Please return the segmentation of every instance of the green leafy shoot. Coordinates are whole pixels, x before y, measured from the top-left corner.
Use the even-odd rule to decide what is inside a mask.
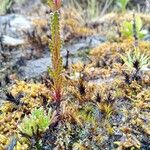
[[[147,69],[150,64],[150,56],[147,55],[143,53],[143,54],[138,50],[140,49],[135,49],[133,52],[129,51],[131,52],[127,52],[125,56],[124,55],[120,55],[125,64],[131,72],[134,68],[135,69],[138,71],[141,71],[146,69],[147,71]]]
[[[128,4],[130,0],[117,0],[117,4],[121,11],[124,12],[125,12],[127,5]]]
[[[59,11],[58,11],[61,6],[61,0],[57,0],[53,1],[52,0],[48,0],[49,7],[52,8],[51,25],[51,39],[49,43],[49,45],[51,52],[52,68],[49,68],[49,73],[53,80],[53,90],[51,95],[53,100],[56,102],[60,102],[62,96],[63,78],[62,76],[63,66],[62,58],[60,54],[61,49],[62,45],[62,42],[60,34],[60,26],[59,15]]]
[[[133,29],[134,31],[133,26],[133,22],[132,21],[130,22],[126,21],[125,23],[124,21],[121,31],[123,37],[133,37],[134,32]],[[147,31],[146,30],[142,30],[143,24],[141,18],[138,16],[135,17],[136,27],[136,31],[138,39],[140,39],[144,38],[144,37],[147,33]]]

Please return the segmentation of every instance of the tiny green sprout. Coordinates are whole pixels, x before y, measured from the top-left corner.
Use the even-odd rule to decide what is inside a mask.
[[[21,132],[22,133],[29,136],[30,137],[34,136],[32,135],[37,135],[39,133],[44,133],[49,127],[52,122],[53,115],[52,114],[52,109],[50,108],[47,114],[43,107],[39,107],[41,108],[36,108],[32,110],[30,115],[29,116],[25,116],[23,120],[22,119],[22,123],[18,125],[18,127]]]
[[[133,70],[135,69],[137,73],[139,71],[147,70],[150,63],[150,56],[143,53],[143,54],[140,52],[138,48],[136,48],[132,53],[131,51],[127,52],[125,56],[121,55],[120,55],[125,64],[131,72]]]
[[[62,91],[63,83],[63,78],[62,74],[63,70],[63,65],[62,58],[60,53],[62,46],[62,41],[60,33],[60,26],[59,15],[59,11],[58,11],[61,6],[61,0],[48,0],[48,4],[51,9],[52,9],[51,27],[51,39],[49,43],[49,45],[51,52],[52,68],[49,68],[49,73],[53,80],[53,84],[52,86],[53,88],[52,93],[51,95],[53,100],[58,103],[61,101],[63,90]]]
[[[128,4],[130,0],[117,0],[117,4],[123,13],[124,12],[125,12],[127,5]]]
[[[121,32],[124,37],[133,37],[134,35],[134,28],[132,20],[131,22],[125,21],[127,22],[124,22],[122,27]],[[147,31],[146,30],[142,30],[143,24],[141,18],[138,16],[136,16],[135,19],[136,26],[136,30],[137,38],[140,39],[144,38],[144,37],[147,33]]]

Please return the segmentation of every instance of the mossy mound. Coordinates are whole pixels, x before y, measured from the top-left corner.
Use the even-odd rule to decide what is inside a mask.
[[[40,135],[41,143],[43,149],[79,149],[98,150],[102,148],[107,148],[112,149],[116,147],[119,149],[126,149],[130,148],[139,149],[143,149],[149,146],[150,125],[150,114],[149,109],[150,99],[149,78],[149,72],[143,72],[139,74],[140,78],[132,78],[136,75],[132,72],[127,71],[127,66],[122,61],[120,55],[125,55],[125,52],[134,49],[134,39],[120,39],[115,42],[108,42],[103,44],[98,47],[91,50],[90,55],[91,63],[85,65],[81,63],[78,63],[71,66],[65,74],[66,79],[64,84],[65,84],[63,96],[58,109],[57,107],[57,103],[52,100],[51,95],[52,88],[51,85],[51,79],[47,78],[44,82],[40,83],[18,81],[8,90],[11,91],[5,95],[7,95],[7,99],[0,108],[1,112],[0,117],[0,149],[5,149],[13,145],[15,150],[27,150],[35,147],[33,139],[28,137],[21,133],[18,127],[25,115],[28,116],[33,108],[38,108],[43,106],[46,111],[50,106],[55,111],[60,112],[55,116],[59,116],[59,119],[54,124],[50,125],[48,130]],[[139,48],[140,52],[149,55],[150,44],[147,42],[139,41]]]

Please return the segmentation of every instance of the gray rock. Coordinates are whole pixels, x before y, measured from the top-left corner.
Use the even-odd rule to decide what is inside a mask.
[[[1,16],[0,17],[0,31],[2,34],[11,35],[9,36],[14,35],[19,33],[19,31],[21,31],[26,30],[24,31],[31,29],[32,25],[30,19],[22,15],[16,14],[7,14],[9,15]]]
[[[26,17],[18,14],[8,14],[10,15],[0,16],[0,30],[2,42],[5,45],[12,46],[16,46],[21,45],[25,43],[25,40],[23,38],[24,33],[22,32],[24,31],[26,32],[31,30],[33,27],[29,18]]]
[[[114,79],[113,77],[110,77],[105,79],[97,78],[99,79],[90,80],[89,83],[96,84],[110,83],[111,83],[115,80]]]
[[[22,71],[23,78],[28,78],[37,77],[46,71],[47,71],[49,65],[50,67],[51,65],[50,57],[44,57],[46,58],[41,58],[36,60],[32,60],[28,61],[26,66],[25,67],[21,67],[20,70],[21,73]]]
[[[35,78],[42,75],[42,74],[48,70],[48,67],[51,67],[51,61],[50,57],[46,56],[48,57],[41,58],[36,60],[31,60],[26,63],[26,66],[24,66],[20,67],[19,72],[19,73],[21,77],[21,78],[26,79],[24,78],[28,79]],[[70,58],[72,59],[68,62],[73,63],[74,63],[81,60],[80,58]],[[65,58],[63,58],[63,61],[65,65]]]
[[[89,50],[89,48],[93,48],[106,41],[107,40],[103,37],[98,35],[91,35],[93,36],[89,36],[84,38],[79,39],[81,38],[74,40],[74,41],[71,45],[69,42],[69,44],[64,46],[64,49],[68,50],[73,54],[77,52],[78,51],[84,50],[88,48]],[[64,55],[65,50],[64,52],[63,50],[62,55]]]
[[[2,41],[3,45],[12,46],[14,47],[17,46],[25,44],[25,40],[23,39],[19,39],[8,36],[4,35],[2,37]]]
[[[71,44],[69,45],[65,45],[61,53],[62,57],[63,55],[63,61],[65,65],[65,62],[66,50],[69,50],[72,55],[73,53],[74,57],[69,58],[69,62],[71,63],[75,63],[79,61],[82,61],[82,57],[76,57],[76,53],[78,53],[78,51],[83,50],[83,51],[87,48],[91,48],[97,46],[103,42],[104,41],[102,37],[95,36],[91,36],[80,40],[77,40],[76,43]],[[49,54],[47,54],[44,58],[40,58],[36,60],[31,60],[27,62],[25,67],[21,67],[19,72],[21,73],[23,78],[30,78],[37,77],[41,75],[45,72],[46,72],[49,66],[51,66],[51,60]],[[111,79],[107,81],[110,82]]]
[[[10,19],[10,27],[16,31],[19,30],[23,31],[21,30],[27,30],[31,29],[32,25],[30,20],[24,16],[20,15],[14,15],[14,17],[11,21]]]
[[[33,16],[38,16],[36,17],[42,16],[42,18],[45,17],[45,12],[46,12],[48,7],[41,2],[41,0],[15,0],[19,2],[17,2],[12,5],[11,10],[16,13],[22,14],[26,16],[26,15]]]

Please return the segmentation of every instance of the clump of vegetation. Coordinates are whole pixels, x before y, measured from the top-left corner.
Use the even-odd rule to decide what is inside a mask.
[[[24,0],[13,0],[15,1],[11,0],[0,0],[1,5],[0,6],[0,15],[3,15],[7,13],[10,9],[13,3],[15,2],[19,4],[22,3],[24,3]]]
[[[125,12],[127,5],[130,1],[131,0],[117,0],[117,4],[122,12]]]
[[[32,145],[33,148],[34,146],[38,149],[41,149],[41,145],[42,146],[40,142],[43,133],[49,128],[50,124],[52,124],[54,120],[54,114],[52,114],[52,110],[50,107],[47,114],[42,106],[41,108],[40,106],[40,108],[36,108],[32,110],[31,109],[31,114],[29,116],[25,116],[23,119],[21,124],[19,124],[18,129],[20,130],[21,134],[25,135],[26,136],[31,140],[31,139],[35,141],[35,144]]]
[[[143,54],[138,50],[140,49],[135,48],[135,50],[133,52],[129,51],[131,52],[127,52],[126,56],[122,55],[121,54],[121,58],[122,58],[124,62],[132,72],[133,69],[136,69],[136,73],[137,72],[144,70],[147,70],[149,65],[150,60],[150,56],[145,55],[143,52]]]
[[[30,137],[34,136],[32,135],[37,135],[38,133],[42,133],[46,131],[51,123],[51,118],[52,112],[50,111],[52,111],[50,108],[47,115],[45,111],[44,113],[44,108],[42,108],[42,107],[38,109],[36,108],[32,110],[30,115],[29,116],[25,116],[23,120],[22,121],[22,122],[18,127],[21,132],[22,133],[28,135]]]

